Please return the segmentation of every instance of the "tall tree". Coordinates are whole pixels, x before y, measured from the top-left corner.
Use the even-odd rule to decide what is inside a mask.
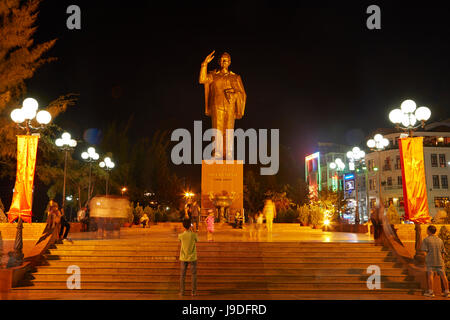
[[[56,39],[51,40],[40,44],[35,44],[33,37],[37,29],[36,23],[38,15],[38,7],[42,0],[30,0],[26,1],[14,0],[2,0],[0,3],[0,146],[0,157],[15,158],[16,142],[16,136],[17,132],[13,123],[10,118],[10,112],[19,106],[21,100],[26,92],[25,80],[32,78],[38,68],[47,63],[57,59],[52,57],[44,58],[44,54],[54,46]],[[74,100],[71,96],[63,96],[49,104],[47,110],[51,113],[53,118],[66,109],[68,105],[73,104]]]

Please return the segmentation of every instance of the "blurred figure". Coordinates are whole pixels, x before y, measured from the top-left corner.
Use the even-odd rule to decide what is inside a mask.
[[[68,234],[70,230],[70,224],[68,221],[63,208],[62,208],[60,212],[61,222],[61,227],[59,235],[60,240],[67,240],[71,241],[71,240],[67,238]]]
[[[199,218],[200,212],[200,208],[198,205],[197,201],[194,201],[191,208],[191,221],[194,226],[194,232],[198,232]]]
[[[271,199],[266,199],[263,211],[263,215],[265,216],[266,220],[266,224],[268,232],[272,232],[273,222],[273,220],[276,214],[276,210],[275,205]]]
[[[255,218],[256,214],[254,213],[250,213],[248,217],[249,231],[249,239],[252,240],[256,240],[256,223]]]
[[[87,209],[86,207],[82,207],[77,213],[77,221],[81,223],[81,232],[89,231],[87,229]]]
[[[191,218],[192,208],[191,210],[192,205],[191,203],[187,203],[185,206],[185,219],[189,219]]]
[[[149,221],[149,218],[147,214],[145,212],[141,218],[140,217],[140,222],[143,226],[143,228],[147,227],[145,226],[148,225]]]
[[[207,240],[211,242],[212,241],[213,241],[214,226],[214,222],[215,218],[214,211],[211,209],[208,210],[208,215],[205,221],[206,222],[207,230]]]
[[[261,211],[259,211],[256,215],[256,234],[258,242],[260,240],[260,236],[263,226],[263,215]]]

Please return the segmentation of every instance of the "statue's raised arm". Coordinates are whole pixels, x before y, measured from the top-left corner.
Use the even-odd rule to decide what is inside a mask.
[[[199,81],[200,84],[204,84],[208,82],[207,71],[207,65],[214,59],[214,55],[215,51],[213,51],[207,56],[201,65],[201,67]]]

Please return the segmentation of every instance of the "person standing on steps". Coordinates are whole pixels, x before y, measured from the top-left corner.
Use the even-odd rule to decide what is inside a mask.
[[[433,286],[433,277],[435,272],[439,275],[444,285],[445,290],[443,294],[444,297],[449,297],[449,286],[447,278],[445,272],[445,265],[443,257],[447,254],[444,245],[443,241],[438,237],[435,234],[437,230],[435,226],[431,225],[427,227],[427,233],[428,237],[425,238],[422,243],[421,248],[422,251],[426,252],[426,263],[428,283],[428,291],[424,293],[424,296],[430,297],[434,297]]]
[[[191,217],[192,223],[194,226],[194,231],[197,232],[198,232],[199,219],[200,209],[198,205],[197,201],[194,201],[191,207]]]
[[[59,235],[60,240],[66,240],[71,241],[71,240],[67,238],[68,234],[70,230],[70,224],[67,219],[64,210],[64,208],[61,208],[60,217],[61,215],[61,227]]]
[[[266,220],[266,224],[268,232],[272,232],[273,222],[273,220],[276,214],[276,210],[275,205],[271,199],[266,199],[263,211],[263,215],[265,216]]]
[[[192,279],[192,296],[195,296],[197,292],[197,257],[196,244],[198,240],[197,233],[193,232],[192,228],[191,219],[184,219],[183,222],[184,232],[178,235],[178,238],[181,242],[180,254],[179,258],[180,262],[180,290],[179,295],[183,296],[185,292],[185,281],[186,271],[189,264],[191,265]]]
[[[206,222],[207,230],[207,239],[210,243],[211,242],[215,239],[213,239],[214,229],[214,222],[215,218],[214,211],[211,209],[208,210],[208,215],[205,221]]]

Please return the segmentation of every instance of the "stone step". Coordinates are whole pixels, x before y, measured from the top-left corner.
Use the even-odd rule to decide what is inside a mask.
[[[307,289],[322,289],[337,291],[347,289],[368,290],[366,281],[342,282],[324,282],[320,281],[291,283],[292,282],[278,283],[272,283],[251,281],[235,282],[223,282],[219,280],[211,282],[206,282],[199,278],[197,286],[200,290],[239,290],[245,292],[259,290],[265,290],[269,291],[274,290],[293,291]],[[139,281],[135,282],[127,281],[113,282],[91,281],[82,280],[81,285],[82,289],[124,290],[156,290],[173,289],[177,290],[179,287],[179,281],[167,282],[147,282]],[[67,288],[66,280],[62,281],[32,281],[32,287],[43,289],[62,289]],[[380,288],[411,289],[419,289],[419,285],[414,282],[383,282]],[[186,290],[190,290],[190,283],[186,281]]]
[[[356,275],[354,276],[362,275],[367,276],[367,268],[334,268],[328,269],[308,268],[294,269],[296,268],[281,269],[276,266],[270,268],[267,266],[263,267],[245,268],[229,268],[225,269],[222,267],[211,268],[200,265],[196,268],[199,275],[211,275],[215,276],[228,275],[283,275],[327,276],[331,275],[335,276]],[[180,270],[179,264],[170,267],[162,268],[135,268],[131,267],[127,268],[106,268],[84,267],[81,269],[82,274],[92,274],[102,275],[115,274],[154,275],[159,275],[163,276],[170,275],[179,274]],[[66,274],[67,267],[71,265],[69,262],[62,266],[42,266],[38,267],[38,272],[34,274],[62,274]],[[407,276],[407,270],[398,268],[382,268],[380,273],[384,276]],[[187,274],[191,273],[188,269]]]
[[[393,253],[387,252],[306,252],[268,252],[246,251],[202,251],[197,251],[197,256],[206,258],[215,257],[231,257],[236,258],[240,257],[257,258],[295,258],[318,257],[334,257],[347,258],[351,257],[366,258],[380,258],[391,257]],[[50,256],[70,256],[74,257],[85,256],[131,256],[138,257],[171,256],[169,257],[179,256],[180,250],[163,250],[159,251],[155,249],[154,251],[146,250],[106,250],[102,251],[98,250],[70,250],[50,249]]]
[[[98,297],[103,296],[110,297],[117,294],[122,294],[126,296],[132,297],[136,295],[150,299],[180,299],[178,295],[179,288],[150,290],[98,290],[94,289],[68,290],[67,288],[59,289],[42,289],[34,287],[20,287],[12,289],[12,293],[19,293],[25,296],[33,296],[40,297],[45,294],[52,294],[53,296],[66,297],[69,299],[85,299],[87,294],[93,297]],[[397,289],[367,290],[367,288],[362,290],[348,289],[342,289],[338,291],[325,289],[311,289],[291,290],[287,294],[295,294],[298,299],[315,297],[313,299],[324,299],[328,300],[333,299],[339,300],[346,299],[350,297],[365,297],[365,299],[373,295],[377,298],[382,297],[389,300],[396,299],[400,296],[404,297],[406,295],[413,297],[416,296],[422,296],[422,291],[415,289]],[[235,300],[242,300],[241,290],[205,290],[199,287],[197,292],[200,299],[204,297],[212,297],[226,294],[229,298],[236,294]],[[269,295],[269,297],[286,296],[286,290],[263,290],[259,289],[252,291],[249,289],[243,294],[253,296]],[[186,290],[185,298],[189,298],[190,292]]]
[[[223,253],[230,252],[245,252],[245,253],[258,251],[266,253],[282,252],[291,253],[314,252],[318,253],[327,252],[345,253],[350,252],[372,253],[383,252],[389,252],[389,250],[379,247],[369,247],[365,248],[357,247],[338,247],[332,248],[307,246],[309,247],[290,247],[286,248],[282,247],[271,247],[263,248],[243,246],[230,247],[228,246],[206,246],[198,243],[197,248],[197,252],[219,252]],[[179,245],[165,246],[156,246],[151,245],[145,246],[123,246],[105,245],[101,246],[97,245],[72,245],[57,245],[56,248],[50,250],[58,250],[70,252],[77,251],[104,251],[125,252],[129,251],[136,252],[152,252],[179,251],[180,247]]]
[[[281,264],[277,261],[269,260],[264,262],[260,261],[243,263],[244,262],[221,262],[213,261],[209,262],[205,261],[199,262],[204,268],[240,269],[251,268],[277,268],[281,270],[286,269],[316,268],[320,269],[351,268],[355,269],[366,268],[375,263],[369,262],[328,262],[316,263],[318,262],[301,263],[297,262],[293,263],[285,263]],[[157,260],[144,262],[116,261],[82,261],[75,259],[67,259],[63,260],[49,260],[46,262],[50,266],[63,266],[76,265],[82,268],[88,267],[105,268],[179,268],[180,262],[175,260],[171,261]],[[378,262],[374,264],[378,266],[382,269],[389,268],[401,267],[401,264],[396,262]]]
[[[337,257],[324,255],[320,256],[296,256],[292,257],[286,256],[282,257],[278,256],[273,257],[269,255],[265,256],[203,256],[199,254],[198,256],[200,263],[209,262],[242,263],[249,263],[258,262],[282,264],[285,263],[340,263],[344,262],[349,263],[365,262],[369,263],[390,262],[394,262],[397,260],[393,257],[388,256],[380,257],[354,256],[342,257]],[[176,260],[179,254],[175,254],[171,256],[166,255],[162,256],[152,255],[123,255],[121,256],[113,254],[107,255],[96,254],[80,255],[67,255],[57,254],[59,255],[48,254],[46,256],[47,260],[90,261],[94,261],[101,262],[105,261],[124,262],[142,262],[158,260]]]
[[[333,243],[329,243],[291,242],[282,243],[278,242],[254,242],[242,243],[220,242],[205,242],[197,242],[197,248],[228,248],[237,250],[250,248],[263,249],[271,249],[275,248],[281,250],[285,250],[295,248],[302,249],[306,248],[313,249],[338,249],[361,250],[365,249],[370,250],[382,250],[383,247],[368,243],[360,243],[356,244],[335,242]],[[124,248],[172,248],[179,247],[180,243],[176,238],[172,241],[152,241],[140,242],[138,245],[135,241],[119,240],[87,240],[79,241],[75,240],[73,243],[67,242],[63,244],[58,244],[57,247],[95,246],[97,248],[109,247]]]
[[[204,274],[198,271],[198,279],[206,283],[214,283],[218,281],[225,282],[256,282],[279,283],[308,283],[320,281],[334,283],[366,281],[369,275],[324,275],[320,276],[314,275],[258,275],[251,274],[241,275],[208,274]],[[179,281],[180,276],[179,271],[168,274],[121,274],[89,274],[85,272],[81,272],[81,281],[104,282],[174,282]],[[40,273],[33,276],[33,281],[66,281],[69,275],[65,273],[61,274],[46,274]],[[382,282],[412,282],[412,277],[405,275],[384,275],[380,278]],[[187,281],[191,281],[191,276],[188,272],[186,276]]]

